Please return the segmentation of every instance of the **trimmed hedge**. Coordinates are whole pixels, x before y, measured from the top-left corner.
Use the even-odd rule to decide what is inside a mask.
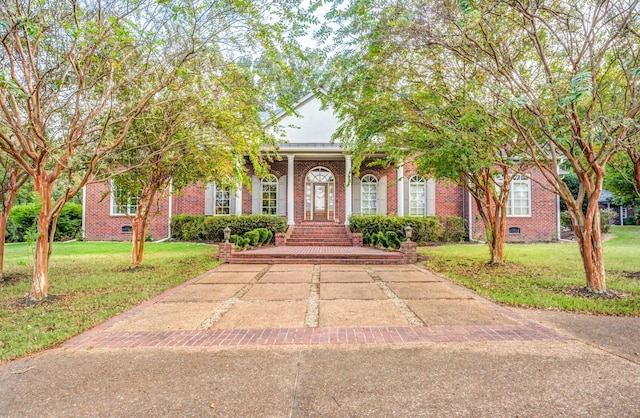
[[[5,234],[5,242],[21,242],[31,240],[35,240],[35,236],[37,229],[37,221],[42,204],[36,203],[17,205],[12,208],[7,223]],[[63,208],[59,216],[56,226],[56,230],[54,239],[57,241],[64,241],[78,238],[81,232],[82,222],[82,204],[67,203]]]
[[[381,232],[387,237],[388,232],[393,232],[399,240],[405,240],[405,229],[409,224],[412,228],[412,241],[421,243],[432,242],[452,242],[464,240],[465,234],[464,222],[462,218],[453,216],[444,218],[444,222],[440,217],[433,216],[421,217],[406,216],[402,217],[394,216],[372,215],[353,215],[349,218],[350,228],[353,233],[362,233],[365,238],[368,236],[374,241],[373,236]]]
[[[231,230],[232,234],[243,237],[245,233],[260,228],[265,228],[274,234],[278,232],[286,232],[287,225],[285,217],[266,215],[221,216],[175,215],[171,219],[172,237],[177,240],[190,241],[208,241],[219,242],[223,241],[224,235],[223,229],[228,226]]]

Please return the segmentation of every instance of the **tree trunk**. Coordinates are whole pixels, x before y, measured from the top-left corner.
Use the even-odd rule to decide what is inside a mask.
[[[491,250],[491,257],[490,264],[495,265],[499,265],[504,264],[504,247],[505,241],[506,221],[506,217],[500,214],[498,214],[494,219],[495,224],[493,227],[493,239],[489,243]]]
[[[136,215],[132,220],[132,235],[131,242],[132,246],[131,255],[131,264],[133,267],[141,265],[141,257],[139,245],[141,240],[140,237],[140,218]]]
[[[38,222],[37,226],[38,234],[36,241],[33,282],[29,297],[32,301],[40,301],[48,296],[49,278],[49,261],[51,253],[53,237],[55,233],[55,228],[53,224],[54,218],[52,211],[51,193],[53,188],[53,184],[38,176],[34,176],[34,186],[40,198],[42,205],[38,218]]]
[[[9,211],[5,209],[5,210],[0,213],[0,271],[0,280],[3,276],[3,265],[5,245],[5,235],[6,227],[9,215]]]
[[[583,222],[574,223],[574,231],[579,247],[582,259],[586,277],[586,286],[589,291],[596,293],[604,293],[607,291],[606,284],[606,278],[602,245],[599,208],[596,203],[592,205],[592,201],[597,202],[598,196],[592,196],[583,218]]]
[[[139,201],[135,216],[132,220],[132,245],[131,262],[132,266],[140,266],[142,263],[144,254],[145,240],[148,223],[149,210],[145,208],[151,203],[145,198],[141,198]],[[156,193],[152,193],[152,199],[155,194]]]

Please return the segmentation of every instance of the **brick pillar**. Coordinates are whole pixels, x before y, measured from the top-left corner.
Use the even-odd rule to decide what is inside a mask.
[[[363,247],[363,234],[361,233],[352,233],[352,244],[355,246]]]
[[[234,244],[230,243],[222,243],[220,244],[219,245],[219,259],[223,262],[228,262],[231,258],[234,251]]]
[[[417,243],[409,241],[401,243],[401,251],[403,254],[407,263],[410,264],[417,262]]]
[[[276,233],[275,236],[275,246],[282,246],[286,245],[286,234],[284,233]]]

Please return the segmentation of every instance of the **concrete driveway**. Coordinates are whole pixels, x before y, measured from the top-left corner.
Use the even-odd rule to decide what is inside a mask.
[[[632,345],[638,345],[639,318],[611,318],[507,309],[489,302],[417,266],[264,265],[260,266],[223,265],[71,340],[62,347],[0,366],[0,416],[265,416],[269,417],[522,416],[637,416],[640,409],[640,362]]]

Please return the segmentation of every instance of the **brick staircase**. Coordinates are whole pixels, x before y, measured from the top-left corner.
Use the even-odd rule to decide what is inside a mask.
[[[302,223],[294,227],[290,236],[286,241],[286,246],[353,246],[352,241],[344,225],[340,225],[332,223]]]
[[[399,252],[383,251],[368,247],[354,246],[350,235],[345,226],[326,222],[306,222],[294,226],[284,245],[275,247],[259,248],[254,250],[235,252],[229,258],[229,263],[267,263],[271,264],[292,263],[337,264],[406,264],[405,256]]]

